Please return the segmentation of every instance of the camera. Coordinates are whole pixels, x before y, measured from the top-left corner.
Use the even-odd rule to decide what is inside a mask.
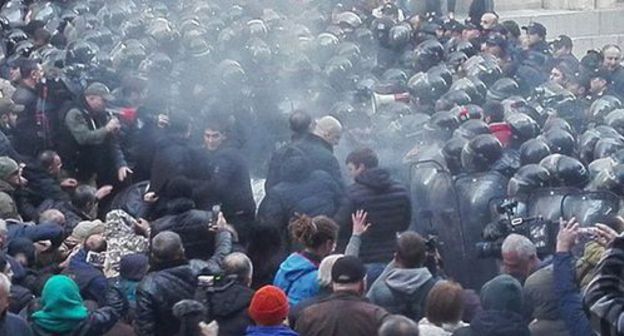
[[[512,233],[520,234],[531,240],[536,247],[538,256],[545,256],[553,253],[556,241],[557,227],[552,221],[539,217],[528,217],[516,216],[515,211],[518,205],[517,201],[505,200],[497,207],[497,211],[506,217],[488,224],[483,230],[482,235],[484,241],[476,243],[475,247],[478,258],[501,258],[502,244],[505,238]]]

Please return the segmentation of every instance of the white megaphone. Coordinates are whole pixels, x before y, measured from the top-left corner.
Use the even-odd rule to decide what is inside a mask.
[[[377,113],[377,108],[382,105],[389,104],[393,102],[400,102],[409,103],[410,99],[410,95],[408,92],[392,94],[380,94],[373,92],[372,97],[372,113],[373,115]]]

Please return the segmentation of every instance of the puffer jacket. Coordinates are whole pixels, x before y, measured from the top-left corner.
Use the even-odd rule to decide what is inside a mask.
[[[293,253],[281,264],[274,280],[274,285],[282,289],[286,293],[291,308],[303,300],[315,296],[319,291],[319,286],[317,281],[318,265],[300,253]]]
[[[175,335],[178,331],[180,327],[180,323],[173,315],[172,308],[176,302],[186,299],[193,299],[197,282],[197,275],[186,261],[179,261],[160,265],[151,270],[151,271],[139,284],[136,291],[135,331],[138,336],[166,336]]]
[[[404,186],[392,179],[388,171],[381,168],[373,168],[367,170],[355,178],[355,183],[347,188],[347,202],[335,217],[341,225],[340,239],[339,246],[345,246],[351,234],[351,214],[357,210],[362,209],[368,213],[368,221],[373,224],[367,233],[362,238],[362,244],[360,252],[360,257],[364,263],[385,263],[392,259],[395,247],[396,233],[404,231],[408,228],[411,220],[411,205],[408,191]]]

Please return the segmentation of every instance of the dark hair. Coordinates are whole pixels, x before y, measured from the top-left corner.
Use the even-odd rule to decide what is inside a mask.
[[[93,204],[97,202],[96,192],[95,188],[89,185],[79,185],[74,191],[71,196],[71,203],[77,208],[81,210],[87,210],[88,206]]]
[[[417,233],[408,231],[401,234],[397,239],[396,254],[402,265],[406,268],[415,268],[422,267],[424,263],[426,255],[426,243],[424,238]]]
[[[488,101],[483,105],[483,109],[485,117],[489,117],[490,118],[490,122],[502,122],[504,119],[504,107],[500,102],[492,101]]]
[[[291,131],[297,134],[303,134],[308,132],[312,123],[312,119],[311,116],[303,111],[294,111],[289,118],[289,123]]]
[[[440,281],[431,289],[427,297],[426,302],[425,315],[430,322],[438,326],[444,323],[455,323],[461,320],[464,308],[463,293],[463,289],[461,285],[452,281]]]
[[[213,114],[206,117],[204,131],[208,129],[219,132],[223,134],[227,134],[230,129],[230,123],[227,117],[219,115]]]
[[[38,69],[38,62],[34,60],[28,59],[24,59],[19,63],[20,73],[22,79],[25,79],[30,77],[32,72]]]
[[[514,21],[512,20],[506,20],[501,23],[512,36],[516,38],[520,37],[521,33],[519,25]]]
[[[328,241],[336,241],[338,232],[338,225],[331,219],[325,216],[317,216],[313,218],[306,215],[296,215],[291,221],[289,225],[289,230],[294,240],[302,244],[306,247],[312,248],[316,248]]]
[[[37,158],[39,165],[44,168],[47,169],[51,167],[54,161],[54,157],[58,155],[55,151],[50,150],[46,150],[39,154]]]
[[[372,149],[368,148],[358,149],[353,151],[349,153],[346,159],[346,164],[350,163],[355,166],[364,165],[367,169],[374,168],[378,167],[379,162],[376,153]]]

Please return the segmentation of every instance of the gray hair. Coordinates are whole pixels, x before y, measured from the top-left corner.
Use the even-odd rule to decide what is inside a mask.
[[[513,233],[508,236],[504,239],[501,250],[503,254],[512,253],[523,259],[529,259],[533,257],[537,256],[537,251],[536,247],[533,242],[524,236],[517,234]]]
[[[335,254],[325,257],[320,263],[317,275],[317,280],[320,287],[331,287],[332,283],[331,271],[335,262],[340,258],[344,256],[343,254]]]
[[[412,320],[404,316],[400,315],[392,315],[385,319],[378,331],[378,336],[419,336],[419,331],[418,324]]]
[[[154,257],[161,261],[174,260],[184,256],[184,249],[182,241],[179,235],[172,231],[164,231],[159,233],[152,239],[151,246],[151,252]]]
[[[236,275],[239,281],[246,281],[252,278],[253,274],[253,265],[249,257],[243,253],[239,252],[235,252],[226,256],[223,261],[223,269],[226,275]]]

